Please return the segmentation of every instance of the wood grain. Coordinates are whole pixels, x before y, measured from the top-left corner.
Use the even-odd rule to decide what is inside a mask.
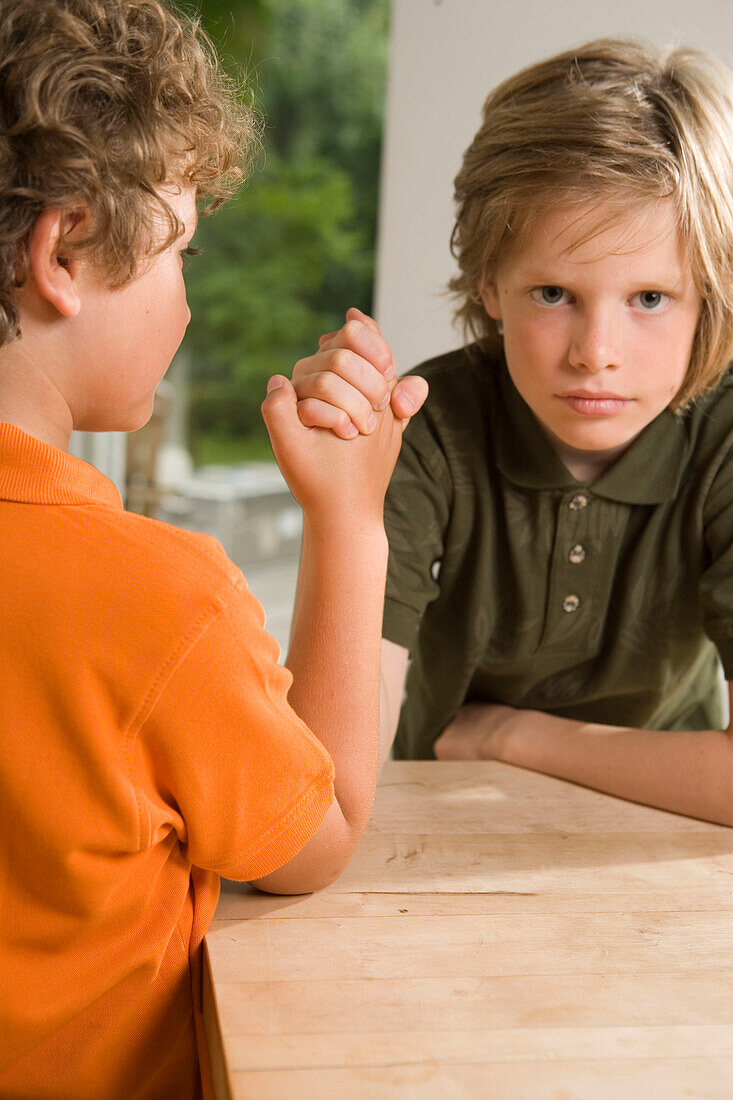
[[[225,1098],[333,1097],[514,1098],[730,1097],[733,1091],[733,830],[634,805],[553,779],[494,763],[389,763],[384,770],[370,827],[353,862],[336,884],[318,895],[295,898],[265,896],[242,884],[225,885],[217,916],[207,936],[209,989],[207,1023],[217,1055],[218,1096]]]

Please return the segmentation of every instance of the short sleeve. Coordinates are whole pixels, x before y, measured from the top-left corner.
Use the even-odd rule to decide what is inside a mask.
[[[452,484],[447,463],[431,424],[422,410],[411,422],[406,430],[399,458],[387,492],[385,503],[385,525],[389,543],[389,559],[382,636],[410,650],[413,648],[420,619],[426,607],[440,593],[435,573],[443,553],[445,533],[449,519]]]
[[[705,542],[708,564],[701,579],[700,590],[705,631],[718,648],[727,680],[733,681],[733,455],[729,454],[727,460],[720,468],[706,499],[704,513]]]
[[[152,843],[161,832],[173,826],[191,864],[234,879],[250,880],[271,872],[298,853],[318,827],[333,799],[333,766],[329,754],[287,703],[287,695],[292,679],[290,672],[278,664],[278,644],[264,629],[264,612],[242,580],[197,636],[168,679],[156,703],[137,736],[135,757],[141,784],[142,812]]]

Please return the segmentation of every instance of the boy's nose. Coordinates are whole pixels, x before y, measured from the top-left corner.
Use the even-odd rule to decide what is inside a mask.
[[[605,369],[611,369],[620,365],[618,341],[615,333],[612,318],[600,315],[593,315],[583,318],[573,336],[569,353],[570,364],[578,369],[596,373]]]

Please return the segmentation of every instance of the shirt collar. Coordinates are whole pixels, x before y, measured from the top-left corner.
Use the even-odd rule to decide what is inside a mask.
[[[122,503],[119,492],[114,484],[94,467],[67,452],[49,445],[9,423],[0,423],[0,499],[27,503],[72,505],[99,503],[122,509]]]
[[[589,489],[593,494],[623,503],[638,504],[654,504],[673,499],[677,492],[688,458],[689,444],[685,418],[664,410],[648,425],[627,450]],[[495,458],[497,466],[508,479],[519,486],[536,489],[572,489],[581,485],[564,466],[532,412],[514,386],[504,362],[495,366],[502,400],[496,407],[504,412],[494,417]]]

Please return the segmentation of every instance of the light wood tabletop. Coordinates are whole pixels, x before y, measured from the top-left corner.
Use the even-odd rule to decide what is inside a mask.
[[[371,824],[354,859],[339,880],[320,894],[294,898],[264,896],[243,885],[225,884],[217,915],[207,936],[204,1011],[220,1100],[314,1100],[507,1098],[612,1100],[733,1097],[733,830],[643,807],[499,763],[390,762],[383,770]]]

